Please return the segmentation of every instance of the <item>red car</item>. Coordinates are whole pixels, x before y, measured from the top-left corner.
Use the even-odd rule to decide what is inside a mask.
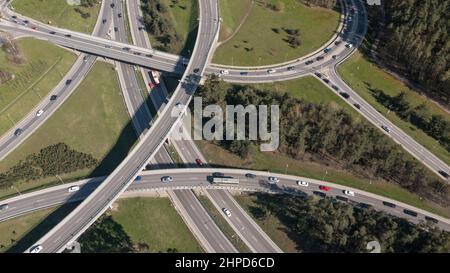
[[[330,187],[324,186],[319,186],[319,189],[325,191],[329,191],[330,189]]]
[[[203,163],[201,159],[197,159],[195,160],[197,164],[199,167],[203,166]]]

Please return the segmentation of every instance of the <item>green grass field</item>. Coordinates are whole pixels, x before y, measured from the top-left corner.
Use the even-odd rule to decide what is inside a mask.
[[[98,62],[94,66],[85,79],[66,102],[28,139],[23,143],[12,153],[0,162],[0,171],[6,170],[28,155],[37,152],[41,149],[55,143],[63,142],[78,151],[92,154],[96,158],[101,161],[100,166],[95,169],[83,170],[61,176],[65,181],[87,176],[99,176],[107,174],[115,168],[127,154],[130,149],[135,142],[136,137],[123,102],[123,98],[117,81],[115,71],[110,64]],[[21,191],[36,187],[40,187],[57,179],[50,177],[42,180],[25,183],[16,183],[17,188]],[[9,189],[0,192],[0,196],[11,194],[15,190]]]
[[[10,252],[19,253],[24,251],[39,239],[74,208],[76,204],[70,204],[59,207],[42,210],[35,212],[6,221],[0,222],[0,252]]]
[[[179,0],[177,5],[173,5],[171,0],[162,0],[161,2],[165,4],[168,8],[168,11],[170,15],[170,22],[172,23],[176,33],[180,35],[182,40],[176,47],[172,48],[170,53],[183,55],[184,56],[189,56],[192,52],[192,50],[195,44],[196,34],[196,27],[198,24],[197,17],[198,19],[198,6],[197,1],[185,0]],[[153,47],[158,47],[163,45],[158,41],[149,33],[150,41]]]
[[[243,194],[244,195],[235,196],[236,201],[240,204],[255,221],[261,228],[273,241],[283,252],[288,253],[294,253],[298,252],[296,243],[289,238],[286,228],[275,215],[269,214],[262,220],[255,217],[252,213],[252,207],[258,207],[262,206],[256,202],[256,197],[254,196]]]
[[[251,6],[252,0],[220,0],[219,5],[220,15],[222,19],[220,32],[219,41],[222,41],[230,37],[245,18],[247,12],[251,11]]]
[[[409,88],[401,82],[364,58],[361,54],[357,53],[338,68],[339,73],[348,84],[363,98],[387,118],[415,140],[425,147],[445,162],[450,165],[450,153],[435,140],[420,129],[410,123],[403,120],[393,112],[388,113],[388,109],[378,102],[370,90],[377,89],[381,90],[386,94],[390,96],[398,95],[402,91],[406,93],[408,102],[414,107],[423,103],[425,103],[430,115],[434,114],[438,114],[443,116],[450,121],[450,115],[434,103]]]
[[[69,6],[65,0],[32,0],[34,1],[26,0],[14,0],[12,5],[18,13],[51,25],[58,27],[86,33],[92,33],[101,7],[101,1],[96,2],[93,7]]]
[[[123,226],[124,230],[130,237],[134,243],[143,242],[147,243],[150,248],[149,252],[157,252],[161,251],[165,252],[169,248],[176,248],[180,253],[193,252],[204,252],[190,231],[176,211],[168,198],[126,198],[118,201],[118,207],[111,212],[114,220],[118,223]]]
[[[30,38],[24,38],[17,41],[18,46],[20,47],[26,60],[25,64],[20,66],[11,64],[7,59],[6,54],[2,49],[0,52],[0,70],[8,71],[14,74],[15,78],[1,85],[0,86],[0,136],[10,129],[19,121],[54,88],[74,63],[76,56],[68,51],[44,41]]]
[[[214,55],[213,62],[220,64],[249,66],[268,65],[283,62],[303,56],[314,51],[331,38],[337,28],[340,17],[339,13],[328,9],[307,7],[295,0],[279,0],[284,4],[284,8],[280,11],[273,11],[266,7],[265,3],[275,2],[271,0],[256,0],[249,16],[236,35],[227,42],[219,46]],[[288,36],[282,28],[291,29],[299,29],[301,45],[296,48],[292,48],[285,40]],[[239,4],[231,3],[226,4],[222,3],[220,7],[225,7],[222,17],[229,16],[230,12],[229,9],[237,6]],[[224,20],[226,27],[228,23],[236,26],[239,16],[237,15],[231,19],[225,18]],[[272,29],[278,29],[279,33],[277,33]]]

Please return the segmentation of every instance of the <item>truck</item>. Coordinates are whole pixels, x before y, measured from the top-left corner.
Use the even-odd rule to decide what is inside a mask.
[[[231,177],[232,176],[222,176],[220,177],[214,176],[212,180],[212,184],[239,184],[239,179]]]

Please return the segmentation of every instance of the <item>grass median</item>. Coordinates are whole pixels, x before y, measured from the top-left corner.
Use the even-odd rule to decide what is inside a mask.
[[[35,153],[50,145],[62,142],[66,144],[77,151],[92,154],[100,163],[96,168],[80,170],[72,173],[59,175],[66,181],[89,176],[101,176],[110,173],[128,153],[135,141],[136,137],[124,104],[122,95],[116,77],[114,68],[109,64],[97,62],[80,85],[66,102],[30,137],[0,163],[0,172],[4,172],[31,154]],[[17,181],[14,189],[5,189],[0,190],[0,196],[14,194],[17,190],[22,191],[53,184],[59,180],[55,177],[48,177],[43,179],[35,180],[29,182]]]
[[[76,56],[68,51],[44,41],[30,38],[24,38],[16,41],[16,46],[18,46],[25,61],[23,64],[14,64],[8,60],[8,55],[4,51],[0,51],[0,70],[14,74],[14,78],[0,85],[0,136],[10,129],[36,106],[58,83],[68,71],[75,61]]]
[[[340,15],[337,11],[315,7],[308,7],[296,0],[279,0],[280,8],[277,10],[270,5],[270,1],[255,1],[251,8],[250,14],[236,34],[229,40],[219,46],[215,52],[213,60],[214,63],[239,66],[257,66],[274,64],[301,57],[318,49],[333,36],[338,26]],[[227,4],[223,3],[220,5],[225,11],[221,11],[222,17],[229,16],[231,8],[238,4],[229,0]],[[232,19],[224,18],[224,28],[230,25],[236,26],[239,16]],[[288,39],[298,40],[297,44],[290,43]],[[298,31],[298,35],[292,35],[292,31]]]
[[[58,27],[86,33],[92,33],[100,11],[101,5],[101,1],[96,1],[92,3],[92,6],[84,6],[70,5],[64,0],[32,0],[34,1],[26,0],[15,0],[12,4],[15,12],[42,22],[48,24]]]

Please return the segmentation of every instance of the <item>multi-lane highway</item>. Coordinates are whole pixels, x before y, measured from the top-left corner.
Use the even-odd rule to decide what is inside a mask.
[[[353,188],[309,178],[250,170],[206,168],[188,168],[186,169],[168,169],[145,171],[140,174],[142,180],[133,182],[127,189],[127,193],[129,192],[136,196],[141,192],[144,196],[147,191],[162,190],[201,189],[210,191],[214,189],[233,189],[241,191],[260,191],[301,195],[306,194],[310,196],[315,195],[319,192],[326,194],[326,196],[335,198],[337,196],[341,197],[341,201],[357,206],[362,207],[369,205],[377,210],[384,211],[395,216],[404,218],[414,223],[425,220],[425,216],[438,220],[437,227],[450,231],[450,220],[420,209],[389,198],[377,195]],[[2,221],[41,209],[83,199],[90,195],[100,184],[104,178],[94,178],[52,187],[46,189],[24,194],[8,199],[0,201],[0,204],[8,204],[10,208],[0,213],[0,221]],[[239,179],[239,185],[217,185],[210,183],[213,172],[219,172]],[[267,182],[270,176],[278,177],[280,181],[274,185]],[[69,193],[68,188],[77,184],[82,188],[76,192]],[[173,182],[163,183],[160,178],[168,175],[173,178]],[[405,209],[417,212],[417,217],[404,213]],[[298,180],[308,182],[309,186],[300,186],[296,184]],[[343,193],[344,190],[354,191],[355,196],[348,196]],[[319,186],[326,186],[331,189],[327,191],[319,190]],[[248,173],[255,174],[254,178],[246,177]],[[231,219],[235,214],[235,210],[231,209]]]

